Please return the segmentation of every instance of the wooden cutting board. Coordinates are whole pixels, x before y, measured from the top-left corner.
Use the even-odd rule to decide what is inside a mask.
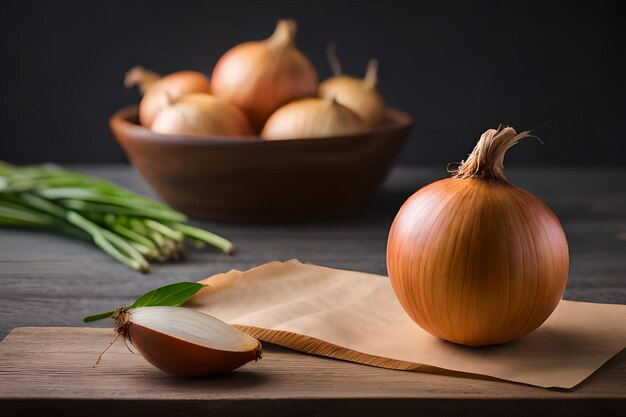
[[[314,416],[337,415],[396,415],[401,414],[451,416],[530,415],[540,416],[619,415],[626,409],[626,350],[617,356],[573,391],[551,390],[503,382],[388,370],[303,354],[267,344],[262,360],[225,375],[207,378],[181,378],[168,375],[151,366],[140,355],[132,354],[120,340],[104,356],[99,366],[93,367],[99,353],[108,346],[115,334],[107,329],[56,327],[38,328],[32,327],[14,329],[0,345],[0,416],[87,416],[156,415],[192,417],[197,415],[252,416],[310,415]]]

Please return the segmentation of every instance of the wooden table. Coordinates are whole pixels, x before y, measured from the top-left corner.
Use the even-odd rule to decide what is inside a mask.
[[[585,415],[626,409],[626,356],[623,352],[573,392],[555,391],[513,384],[385,370],[309,356],[270,346],[263,361],[226,377],[201,381],[172,379],[145,366],[133,356],[130,371],[103,375],[99,390],[97,376],[58,384],[44,364],[28,392],[28,382],[4,384],[0,374],[0,415],[10,415],[18,409],[29,410],[24,416],[43,412],[47,415],[103,415],[161,411],[165,415],[206,415],[209,411],[229,415],[284,415],[292,412],[301,415],[378,415],[406,413],[441,416],[462,413],[469,415],[523,414]],[[81,318],[89,313],[102,311],[130,301],[137,295],[162,284],[183,280],[195,280],[233,268],[244,269],[272,260],[298,259],[328,266],[385,274],[385,250],[387,231],[397,209],[414,190],[446,174],[443,168],[396,168],[370,208],[360,216],[346,220],[298,224],[246,224],[195,222],[237,242],[239,253],[233,257],[210,251],[191,251],[184,263],[155,265],[148,276],[132,272],[89,245],[52,234],[0,229],[0,338],[17,326],[82,326]],[[509,180],[543,199],[560,217],[570,241],[571,265],[565,299],[611,303],[626,303],[626,169],[508,169]],[[76,169],[109,179],[143,193],[151,194],[143,181],[127,166],[83,166]],[[63,331],[52,329],[43,340],[50,343],[64,339]],[[22,329],[10,336],[16,342],[38,330]],[[109,334],[95,331],[104,341]],[[72,374],[70,365],[65,378]]]

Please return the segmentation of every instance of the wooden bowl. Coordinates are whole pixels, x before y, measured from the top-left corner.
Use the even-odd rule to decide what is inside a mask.
[[[138,111],[136,106],[121,110],[110,118],[110,127],[131,161],[146,180],[171,206],[194,217],[222,220],[267,221],[322,219],[350,215],[364,208],[384,179],[412,128],[414,122],[411,116],[398,110],[388,110],[386,123],[371,133],[338,137],[265,141],[256,138],[216,137],[206,138],[158,134],[137,124]]]

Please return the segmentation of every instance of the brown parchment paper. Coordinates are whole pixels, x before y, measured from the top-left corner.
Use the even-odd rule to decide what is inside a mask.
[[[552,315],[539,329],[518,341],[498,346],[478,348],[465,347],[443,341],[424,331],[407,316],[397,301],[387,277],[365,273],[328,268],[293,261],[271,262],[244,272],[234,270],[208,278],[202,282],[209,285],[187,302],[186,306],[211,314],[262,340],[305,352],[386,368],[477,377],[487,377],[544,387],[573,388],[626,346],[626,306],[562,301]]]

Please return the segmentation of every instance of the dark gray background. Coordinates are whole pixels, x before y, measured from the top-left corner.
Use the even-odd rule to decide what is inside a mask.
[[[324,53],[328,40],[336,39],[345,71],[362,73],[369,56],[381,59],[380,87],[390,104],[414,115],[418,124],[400,160],[406,163],[442,164],[463,159],[483,130],[503,122],[523,130],[550,123],[538,132],[545,143],[528,142],[509,154],[512,164],[556,164],[625,165],[626,138],[623,117],[626,112],[624,75],[626,71],[626,14],[619,1],[493,1],[243,1],[57,1],[3,1],[0,9],[1,67],[0,159],[18,163],[52,161],[64,163],[124,161],[124,156],[107,128],[108,117],[116,110],[139,99],[136,92],[122,88],[123,72],[136,63],[164,73],[182,69],[194,69],[209,73],[220,54],[239,42],[269,36],[277,19],[291,16],[299,21],[298,45],[311,58],[322,78],[329,75]]]

